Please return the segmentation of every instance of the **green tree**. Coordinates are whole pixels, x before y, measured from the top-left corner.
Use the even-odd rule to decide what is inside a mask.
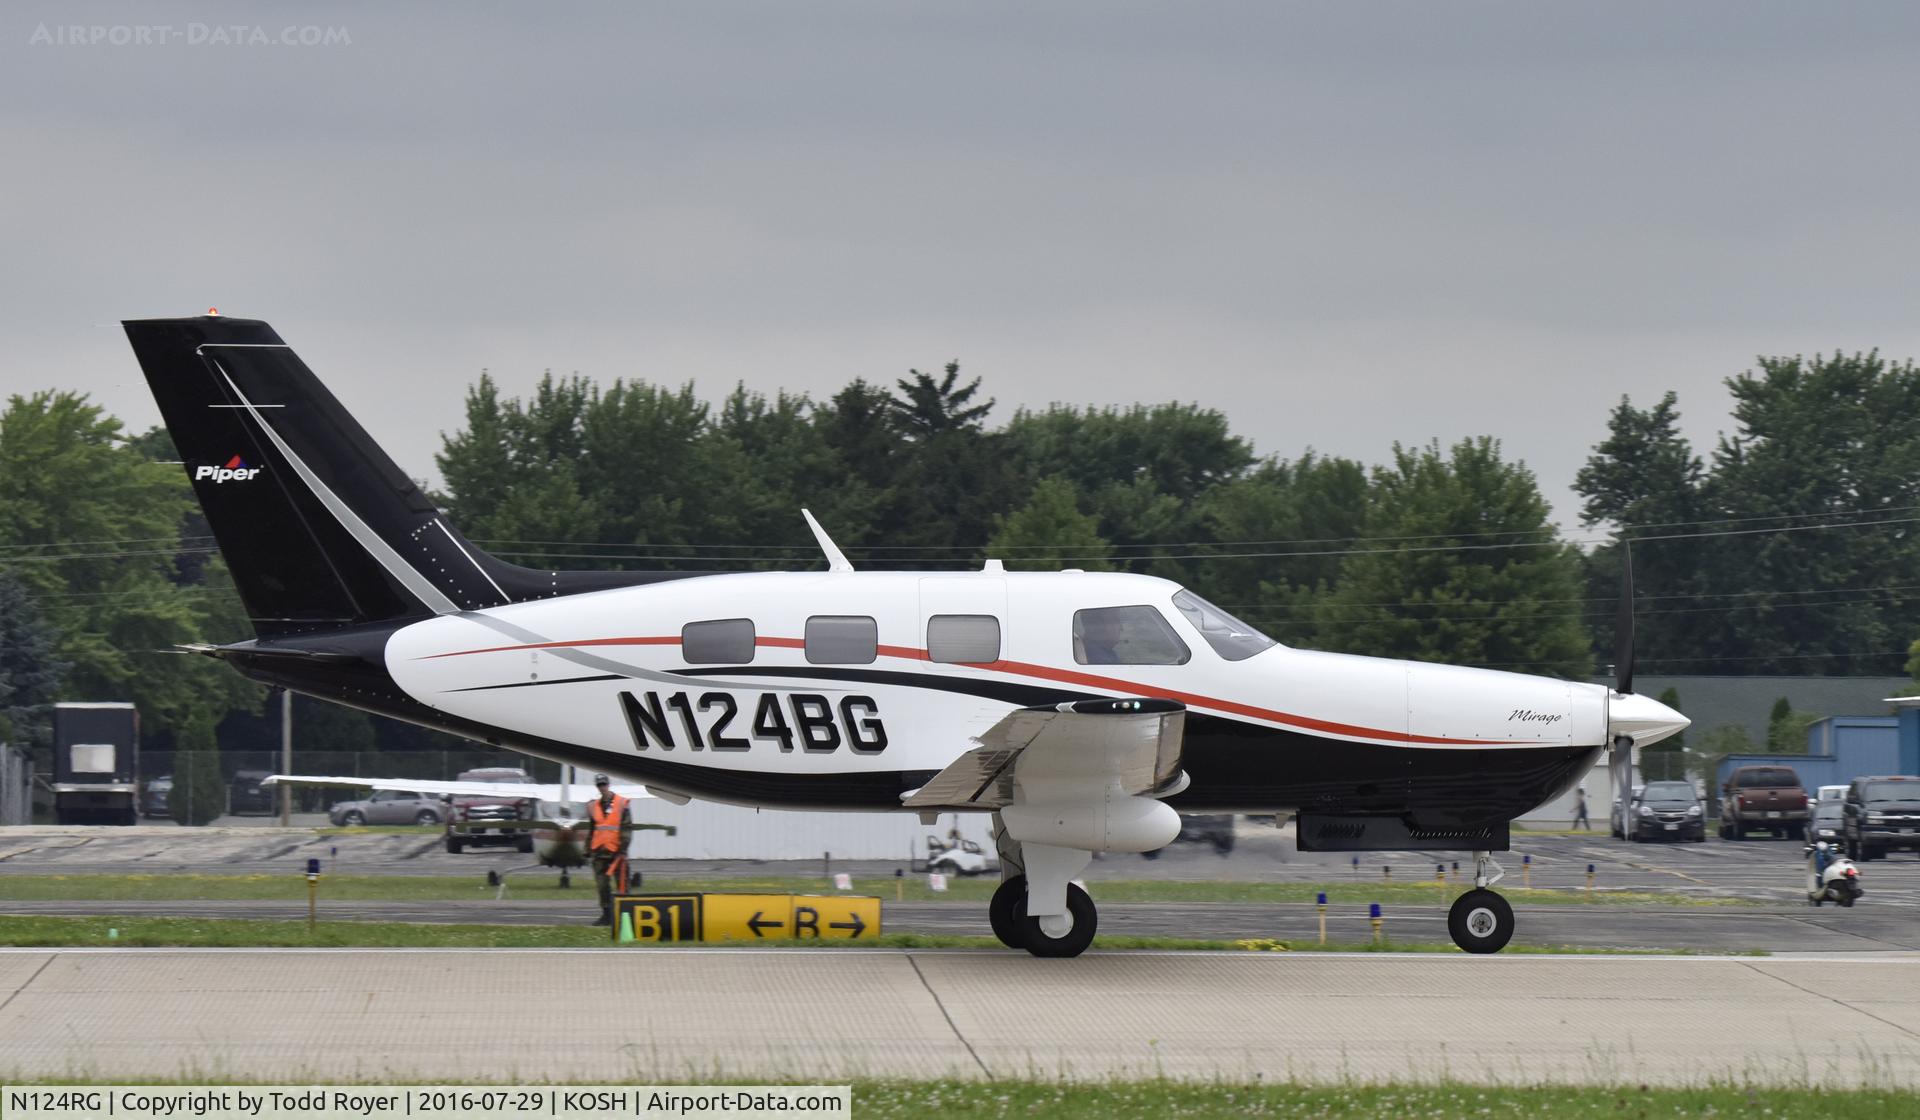
[[[1724,517],[1779,517],[1784,524],[1897,520],[1903,514],[1858,511],[1920,505],[1920,437],[1910,420],[1920,406],[1920,371],[1911,363],[1891,364],[1875,353],[1835,354],[1826,357],[1761,357],[1757,369],[1727,380],[1737,429],[1719,441],[1707,492]],[[1899,591],[1920,561],[1920,546],[1913,533],[1860,526],[1829,531],[1762,534],[1717,540],[1707,563],[1719,593],[1740,594],[1736,608],[1710,614],[1716,651],[1742,658],[1743,672],[1869,672],[1874,664],[1859,654],[1896,648],[1920,627],[1920,602]]]
[[[176,563],[181,531],[193,506],[185,472],[178,463],[155,462],[122,440],[121,425],[79,394],[50,391],[11,398],[0,418],[0,476],[10,481],[0,498],[0,542],[13,575],[28,589],[58,634],[53,656],[70,666],[62,682],[60,699],[131,699],[141,711],[143,732],[151,743],[158,737],[210,730],[225,711],[258,703],[259,688],[209,659],[179,655],[176,646],[208,639],[234,640],[246,634],[229,581],[217,561],[206,563],[196,583],[185,584]]]
[[[909,441],[926,442],[948,433],[979,429],[996,401],[990,398],[979,404],[971,403],[978,393],[981,381],[978,376],[964,385],[957,385],[961,365],[955,360],[946,365],[941,380],[915,369],[909,371],[909,377],[897,380],[898,393],[892,400],[892,410],[900,431]]]
[[[995,519],[1013,504],[1003,436],[985,430],[983,421],[994,402],[975,403],[981,379],[958,385],[959,363],[949,363],[941,380],[913,369],[909,378],[900,379],[891,406],[893,425],[904,445],[897,470],[881,515],[891,543],[947,553],[949,559],[973,560],[994,531]]]
[[[1782,696],[1777,699],[1770,712],[1766,749],[1767,753],[1778,754],[1804,754],[1807,750],[1807,737],[1810,726],[1823,718],[1818,715],[1794,711],[1786,697]]]
[[[1581,519],[1585,526],[1612,525],[1621,537],[1648,537],[1632,544],[1637,598],[1670,604],[1704,592],[1701,541],[1684,535],[1699,531],[1706,504],[1703,464],[1679,430],[1678,398],[1670,391],[1651,409],[1639,410],[1624,396],[1609,420],[1609,433],[1577,475],[1573,488],[1584,497]],[[1671,671],[1684,668],[1687,659],[1706,656],[1712,621],[1693,611],[1639,611],[1635,621],[1636,656]],[[1602,663],[1611,663],[1615,650],[1615,612],[1607,608],[1617,602],[1620,585],[1620,556],[1618,544],[1600,547],[1588,556],[1587,571],[1595,654]]]
[[[1316,610],[1316,636],[1321,645],[1356,653],[1499,667],[1571,677],[1587,676],[1592,664],[1588,634],[1568,605],[1581,597],[1581,566],[1575,550],[1557,539],[1548,507],[1525,464],[1504,462],[1497,440],[1483,437],[1457,443],[1443,453],[1437,441],[1415,451],[1396,445],[1394,465],[1375,469],[1366,535],[1384,542],[1344,558],[1338,583]]]
[[[1098,519],[1079,511],[1077,490],[1071,481],[1057,477],[1041,480],[1024,506],[999,520],[988,548],[989,555],[1003,557],[1010,570],[1057,570],[1066,566],[1091,570],[1111,570],[1106,558],[1111,547],[1098,533]]]
[[[60,643],[57,630],[40,612],[22,581],[12,572],[0,568],[0,743],[36,748],[46,742],[50,708],[66,666],[54,653]]]
[[[1283,642],[1312,641],[1316,605],[1338,581],[1345,553],[1366,530],[1371,492],[1367,469],[1357,461],[1322,457],[1310,451],[1297,460],[1267,459],[1245,474],[1209,487],[1197,502],[1198,539],[1222,543],[1201,545],[1199,551],[1210,555],[1188,562],[1194,573],[1193,584],[1211,598]]]

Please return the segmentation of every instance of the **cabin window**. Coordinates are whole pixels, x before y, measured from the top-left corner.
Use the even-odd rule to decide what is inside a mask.
[[[998,619],[991,615],[933,615],[927,621],[927,647],[929,659],[934,662],[979,664],[997,661],[1000,655],[1001,632]]]
[[[1272,647],[1278,643],[1248,624],[1185,589],[1174,595],[1172,602],[1218,654],[1227,661],[1239,661]]]
[[[682,629],[682,657],[689,664],[747,664],[753,660],[755,645],[755,627],[750,619],[728,619],[690,623]]]
[[[1191,653],[1162,615],[1150,605],[1085,609],[1075,612],[1073,619],[1073,648],[1076,662],[1083,665],[1174,665],[1187,663]]]
[[[812,616],[806,620],[804,641],[806,660],[813,664],[870,664],[877,658],[877,624],[871,616]]]

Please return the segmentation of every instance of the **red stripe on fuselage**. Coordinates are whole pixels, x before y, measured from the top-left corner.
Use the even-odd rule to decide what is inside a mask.
[[[961,663],[963,667],[1109,690],[1129,695],[1154,697],[1325,733],[1430,745],[1541,745],[1538,740],[1495,740],[1416,735],[1406,732],[1376,729],[1298,715],[1123,679],[1029,663],[1001,660],[988,663]],[[586,639],[483,648],[424,656],[419,661],[483,653],[538,649],[607,646],[649,646],[681,644],[678,636]],[[876,652],[881,656],[929,662],[926,649],[880,644]],[[804,649],[803,639],[756,636],[757,647]]]

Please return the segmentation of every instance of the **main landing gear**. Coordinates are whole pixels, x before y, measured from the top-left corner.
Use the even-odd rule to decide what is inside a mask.
[[[1075,957],[1088,949],[1098,929],[1097,908],[1085,890],[1069,880],[1083,871],[1091,858],[1091,852],[1034,844],[1024,844],[1009,837],[996,814],[994,836],[1003,878],[989,902],[988,915],[993,932],[1003,944],[1042,957]],[[1043,903],[1055,913],[1029,915],[1032,898],[1049,899]]]
[[[1505,947],[1512,937],[1516,924],[1512,908],[1505,898],[1489,888],[1504,876],[1504,871],[1488,852],[1475,851],[1473,855],[1476,865],[1475,888],[1458,897],[1449,911],[1448,928],[1453,941],[1466,952],[1480,954],[1494,953]]]

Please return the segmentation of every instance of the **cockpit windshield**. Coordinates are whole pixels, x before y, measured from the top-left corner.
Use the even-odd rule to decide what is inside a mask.
[[[1187,590],[1182,590],[1173,597],[1173,604],[1220,656],[1230,661],[1243,660],[1276,645],[1275,641],[1244,622]]]

